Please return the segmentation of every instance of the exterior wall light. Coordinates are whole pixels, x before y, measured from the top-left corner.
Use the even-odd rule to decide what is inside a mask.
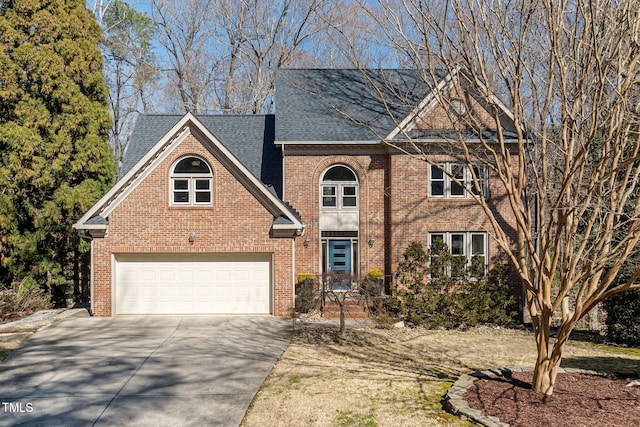
[[[308,247],[311,241],[310,237],[308,236],[307,235],[303,243],[305,247]]]
[[[374,244],[376,239],[375,238],[374,236],[370,236],[368,240],[368,244],[370,247]]]
[[[193,243],[195,240],[196,233],[192,231],[189,235],[189,239],[188,239],[190,243]]]

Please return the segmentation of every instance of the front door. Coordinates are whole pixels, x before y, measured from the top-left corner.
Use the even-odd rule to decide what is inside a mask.
[[[351,273],[351,240],[328,240],[328,272],[342,272]]]

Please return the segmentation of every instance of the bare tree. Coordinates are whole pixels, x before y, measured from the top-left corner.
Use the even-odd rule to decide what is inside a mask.
[[[130,138],[134,123],[138,113],[149,113],[153,108],[149,98],[157,73],[156,61],[152,47],[154,28],[148,16],[137,11],[121,0],[113,0],[108,3],[108,8],[100,13],[103,32],[101,46],[105,61],[105,76],[110,88],[109,105],[114,124],[111,131],[111,140],[117,161],[121,162]]]
[[[349,301],[362,295],[362,289],[360,284],[357,279],[347,272],[336,271],[328,273],[322,275],[321,282],[321,297],[324,303],[325,298],[336,305],[339,310],[339,324],[338,335],[343,336],[346,330],[346,317],[349,310]]]
[[[149,0],[141,2],[148,5],[154,30],[154,47],[160,67],[152,77],[158,87],[164,88],[164,99],[155,99],[154,110],[172,112],[190,111],[194,113],[271,113],[274,108],[273,94],[277,70],[286,67],[318,67],[343,66],[350,63],[353,54],[359,52],[358,65],[368,66],[377,62],[372,60],[373,56],[384,57],[381,52],[369,48],[365,31],[371,21],[368,15],[358,7],[355,0],[188,0],[181,2],[166,0]],[[112,30],[104,23],[111,10],[121,3],[145,17],[144,9],[131,6],[122,0],[94,1],[92,7],[107,36]],[[117,73],[122,71],[114,68],[107,70],[107,76],[117,83]],[[359,39],[357,45],[347,45],[347,40]],[[123,42],[130,42],[125,34],[120,34]],[[142,101],[150,99],[145,96]]]
[[[309,59],[314,57],[312,39],[324,28],[320,25],[320,17],[332,4],[326,0],[279,0],[275,1],[253,0],[233,1],[228,0],[217,3],[216,21],[218,42],[227,46],[223,71],[224,78],[220,78],[217,87],[219,102],[224,112],[248,112],[254,114],[273,111],[273,94],[276,71],[280,68],[287,67],[301,63],[310,63]]]
[[[87,2],[87,4],[91,3],[91,9],[98,23],[102,26],[106,12],[112,4],[114,0],[92,0],[91,2]]]
[[[293,65],[307,57],[312,57],[310,39],[323,28],[318,25],[320,13],[330,6],[328,0],[279,0],[275,1],[253,0],[231,1],[191,0],[181,3],[165,0],[152,0],[152,17],[159,29],[160,35],[159,39],[168,60],[166,70],[169,81],[168,86],[180,100],[181,110],[202,113],[217,111],[228,113],[250,113],[255,114],[273,111],[273,89],[277,69]]]
[[[399,57],[398,62],[415,69],[427,84],[440,80],[442,70],[453,79],[433,90],[437,101],[453,123],[458,123],[456,136],[443,137],[440,148],[458,146],[454,154],[471,167],[473,182],[462,183],[470,193],[479,194],[480,178],[471,166],[484,163],[506,196],[508,213],[492,210],[491,198],[475,197],[492,226],[492,237],[508,256],[526,291],[526,304],[531,318],[538,351],[532,387],[548,396],[552,394],[565,343],[580,320],[599,303],[614,294],[639,287],[640,269],[627,261],[638,255],[640,234],[640,144],[638,119],[640,114],[640,15],[636,4],[603,0],[551,1],[448,0],[435,4],[425,0],[361,1],[361,5],[378,24],[374,31],[384,36],[383,43]],[[396,120],[403,142],[389,141],[396,148],[433,164],[428,152],[434,146],[413,136],[410,125]],[[510,233],[499,219],[500,214],[514,217],[515,233]],[[491,118],[477,120],[479,108]],[[629,273],[625,281],[615,281],[621,272]],[[555,341],[550,334],[553,324],[558,325]],[[452,97],[462,104],[451,108]]]
[[[397,64],[395,54],[382,44],[378,34],[371,31],[375,27],[378,17],[371,17],[372,10],[365,11],[356,1],[345,0],[333,4],[331,8],[327,8],[320,16],[322,29],[314,38],[314,62],[324,68],[377,68],[392,67]]]
[[[183,2],[177,2],[170,0],[151,0],[152,18],[158,29],[159,42],[163,49],[168,63],[164,68],[168,78],[167,86],[168,94],[178,96],[179,110],[195,113],[204,113],[213,108],[212,100],[210,96],[220,63],[218,48],[214,35],[215,29],[210,21],[216,12],[214,6],[216,2],[211,0],[187,0]]]

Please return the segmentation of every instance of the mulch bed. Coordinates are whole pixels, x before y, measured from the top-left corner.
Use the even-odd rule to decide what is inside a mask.
[[[597,375],[567,372],[558,374],[553,395],[545,400],[543,395],[531,390],[532,372],[513,372],[476,380],[464,395],[470,407],[483,410],[486,414],[498,417],[501,422],[508,423],[511,427],[554,426],[566,426],[577,427],[588,426],[611,427],[635,427],[640,425],[640,386],[626,386],[634,379],[613,375]]]

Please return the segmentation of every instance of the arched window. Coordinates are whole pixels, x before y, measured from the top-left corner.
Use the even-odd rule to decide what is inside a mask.
[[[320,236],[322,247],[322,269],[323,273],[329,272],[342,273],[349,275],[358,273],[359,269],[358,263],[359,257],[359,184],[357,176],[351,168],[341,164],[337,164],[328,168],[323,174],[320,181],[320,210],[319,214]]]
[[[328,169],[324,174],[322,179],[321,188],[322,208],[326,208],[349,209],[358,207],[358,182],[355,173],[349,168],[343,165],[337,165]]]
[[[212,205],[213,177],[211,169],[207,162],[202,158],[194,156],[189,156],[181,159],[177,162],[172,169],[170,178],[171,184],[171,204],[180,206],[185,205]]]

